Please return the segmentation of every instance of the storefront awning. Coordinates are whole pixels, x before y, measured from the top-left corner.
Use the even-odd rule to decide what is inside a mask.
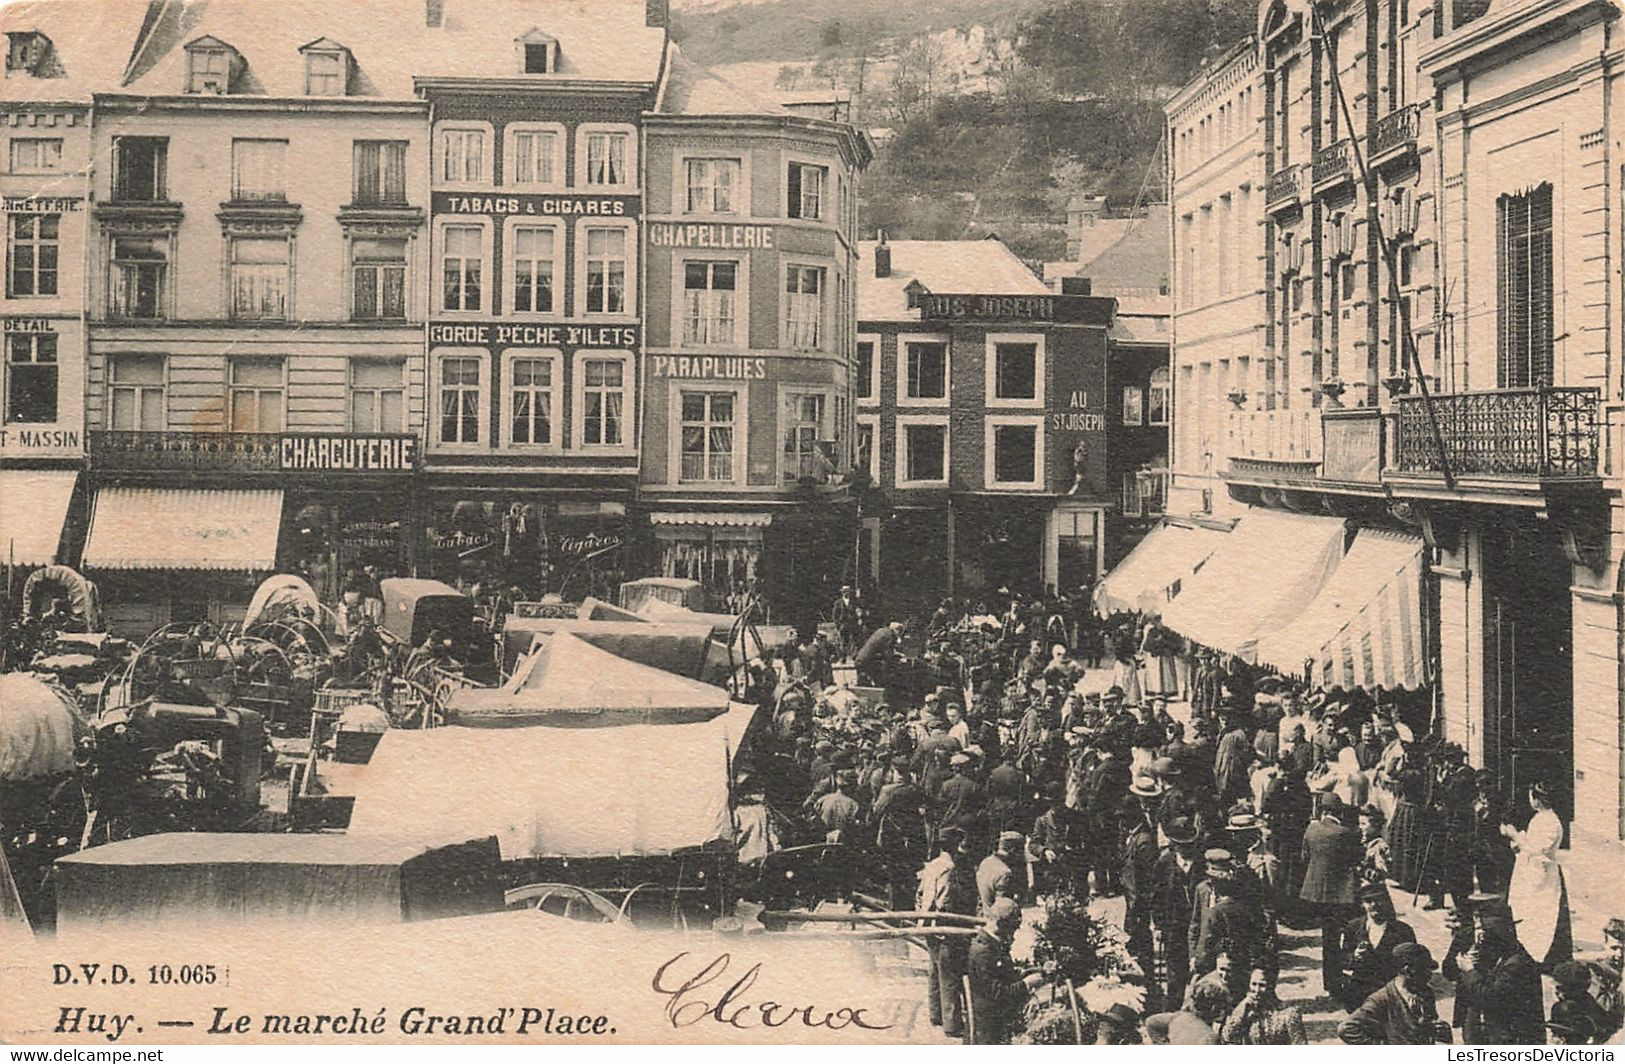
[[[680,511],[676,512],[655,512],[651,514],[651,522],[656,525],[687,525],[727,527],[765,528],[772,522],[772,515],[765,513]]]
[[[96,495],[82,565],[99,569],[266,571],[274,569],[283,495],[281,490],[212,490],[121,488],[101,488]]]
[[[1288,674],[1301,675],[1309,662],[1314,685],[1329,688],[1415,688],[1425,683],[1421,605],[1422,543],[1418,537],[1396,532],[1360,530],[1349,551],[1320,592],[1297,619],[1277,633],[1259,641],[1258,660]]]
[[[1210,529],[1164,524],[1152,530],[1097,586],[1094,593],[1094,609],[1102,615],[1126,611],[1135,611],[1154,616],[1161,614],[1169,601],[1225,540],[1226,533]]]
[[[1344,521],[1339,518],[1303,515],[1253,507],[1164,610],[1161,623],[1196,643],[1255,663],[1260,639],[1278,632],[1303,612],[1332,574],[1343,553]]]
[[[0,470],[0,558],[0,563],[24,566],[53,564],[78,472],[70,470]]]

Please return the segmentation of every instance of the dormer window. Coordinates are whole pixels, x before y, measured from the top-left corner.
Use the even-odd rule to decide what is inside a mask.
[[[50,39],[43,34],[35,31],[7,33],[8,47],[6,69],[7,73],[20,72],[42,77],[51,46]]]
[[[325,37],[304,46],[300,50],[305,58],[306,82],[305,95],[316,96],[348,96],[351,57],[349,50]]]
[[[558,69],[558,41],[552,36],[533,28],[515,40],[521,72],[525,74],[549,74],[556,73]]]
[[[229,93],[238,63],[238,53],[228,45],[213,37],[203,37],[186,46],[188,57],[188,70],[187,93],[222,95]]]

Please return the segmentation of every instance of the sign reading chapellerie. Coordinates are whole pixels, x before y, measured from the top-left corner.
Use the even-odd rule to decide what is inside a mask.
[[[1019,295],[926,293],[921,296],[921,318],[927,320],[1001,321],[1023,321],[1107,325],[1110,320],[1112,301],[1108,298],[1070,295],[1023,294]]]
[[[649,242],[652,247],[734,249],[772,249],[774,245],[774,232],[772,226],[710,223],[654,223],[649,226]]]
[[[417,465],[418,442],[415,436],[402,434],[369,436],[310,434],[289,434],[280,438],[279,466],[285,472],[306,472],[384,474],[411,473]]]

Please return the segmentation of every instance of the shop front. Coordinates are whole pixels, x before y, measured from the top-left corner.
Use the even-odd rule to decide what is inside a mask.
[[[547,490],[505,489],[471,490],[445,486],[431,492],[426,524],[427,575],[461,588],[502,588],[521,599],[534,600],[550,594],[575,603],[591,596],[612,601],[625,576],[626,502],[562,498]]]

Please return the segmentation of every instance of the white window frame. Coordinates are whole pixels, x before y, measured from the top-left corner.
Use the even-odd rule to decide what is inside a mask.
[[[987,334],[985,348],[985,386],[986,406],[990,408],[1023,409],[1043,409],[1046,401],[1046,335],[1041,332],[1003,332]],[[1035,345],[1034,382],[1034,399],[997,397],[998,372],[997,357],[997,344],[1031,344]]]
[[[501,350],[502,367],[501,402],[501,440],[504,448],[531,454],[557,454],[563,452],[567,435],[564,406],[566,388],[564,355],[561,350],[554,348],[509,348]],[[552,429],[552,442],[545,444],[516,442],[513,438],[512,419],[513,370],[515,362],[520,359],[535,359],[548,361],[553,366],[549,415]]]
[[[750,219],[751,152],[741,151],[735,155],[724,149],[716,151],[696,150],[676,153],[674,159],[672,197],[672,213],[694,218]],[[732,209],[724,212],[708,209],[690,211],[688,204],[688,166],[690,161],[734,161],[739,167],[738,181],[735,187]]]
[[[411,372],[407,359],[387,358],[358,358],[349,359],[346,371],[346,421],[348,432],[359,433],[365,431],[356,427],[354,415],[355,399],[358,392],[365,392],[374,396],[374,423],[382,422],[381,411],[376,400],[377,395],[390,389],[376,386],[356,387],[356,370],[363,365],[391,365],[401,367],[401,426],[395,429],[375,428],[371,431],[376,433],[407,432],[411,421],[409,377]]]
[[[258,413],[258,397],[262,391],[273,390],[268,386],[246,384],[239,387],[235,377],[236,368],[242,363],[257,361],[275,361],[278,365],[281,379],[274,389],[280,397],[280,409],[277,426],[274,430],[258,425],[252,430],[243,430],[263,434],[269,432],[283,433],[288,431],[288,381],[289,373],[288,358],[280,355],[254,355],[226,358],[226,385],[227,401],[225,413],[225,431],[236,433],[238,391],[253,392],[256,397],[256,421]]]
[[[1046,461],[1046,435],[1043,415],[989,415],[984,421],[984,458],[983,483],[987,491],[1042,491],[1045,485]],[[996,430],[1000,427],[1031,427],[1035,434],[1034,459],[1034,479],[1021,482],[1007,482],[996,479],[997,465],[995,451]]]
[[[716,254],[697,254],[672,258],[672,279],[671,346],[694,350],[725,350],[750,348],[750,258],[748,253],[721,252]],[[686,269],[688,263],[732,262],[736,265],[734,325],[733,337],[726,341],[715,343],[690,343],[686,341],[687,300]]]
[[[823,397],[823,422],[818,430],[829,435],[820,435],[814,440],[832,439],[839,443],[841,433],[838,418],[836,391],[829,387],[817,385],[781,384],[777,388],[775,420],[775,455],[776,481],[781,487],[790,486],[785,480],[784,453],[785,434],[788,427],[785,421],[785,406],[788,395],[817,395]],[[838,447],[834,460],[837,472],[839,472],[840,453]]]
[[[291,233],[265,233],[229,232],[225,242],[224,318],[228,320],[250,322],[291,322],[297,320],[297,237]],[[236,267],[240,265],[249,266],[266,264],[240,263],[236,262],[237,246],[240,241],[283,242],[287,247],[286,278],[284,297],[284,313],[280,316],[260,316],[238,315],[236,299]]]
[[[347,321],[388,323],[409,322],[414,320],[414,294],[415,284],[414,255],[415,238],[407,233],[360,237],[348,234],[345,239]],[[355,272],[358,266],[373,265],[369,263],[358,264],[355,255],[355,244],[357,240],[398,240],[403,240],[403,317],[399,319],[385,317],[363,318],[356,317],[355,294]]]
[[[509,122],[503,127],[502,186],[522,190],[549,191],[561,190],[567,187],[569,138],[564,124],[551,122]],[[525,133],[553,134],[555,141],[553,180],[545,182],[522,182],[515,180],[516,166],[516,135]]]
[[[167,402],[171,360],[167,355],[142,352],[117,352],[105,355],[104,370],[105,382],[103,426],[114,431],[164,431],[167,426]],[[118,429],[114,424],[115,393],[121,390],[129,390],[135,398],[134,408],[139,423],[142,397],[145,392],[156,389],[159,393],[158,416],[159,425],[155,428]],[[160,367],[161,381],[155,384],[131,382],[119,383],[114,369],[118,360],[156,359]]]
[[[638,188],[638,138],[636,129],[632,124],[618,123],[584,123],[577,126],[576,132],[574,176],[576,188],[630,193]],[[624,134],[627,139],[626,162],[626,180],[618,183],[589,183],[588,178],[588,165],[587,148],[589,135],[606,133]]]
[[[225,95],[230,93],[234,76],[235,57],[229,47],[221,45],[186,47],[186,94]],[[199,60],[206,57],[223,59],[223,71],[217,72],[200,68]],[[223,79],[217,92],[204,87],[204,82],[217,73]]]
[[[1121,411],[1122,423],[1123,427],[1142,427],[1145,422],[1145,391],[1137,385],[1124,385],[1121,392]],[[1132,419],[1130,418],[1129,393],[1133,392],[1136,400]]]
[[[1153,427],[1168,427],[1171,423],[1173,388],[1171,375],[1166,367],[1156,367],[1151,374],[1146,394],[1146,425]],[[1163,415],[1160,420],[1153,416],[1154,404],[1153,399],[1159,392],[1163,394],[1162,407]],[[1162,373],[1162,379],[1158,379],[1158,373]]]
[[[854,387],[854,403],[860,407],[877,406],[882,403],[880,366],[882,354],[882,334],[860,332],[856,334],[853,352],[853,371],[855,383],[859,367],[856,357],[858,345],[870,342],[873,346],[873,355],[870,368],[870,378],[868,382],[870,393],[868,397],[860,397]]]
[[[782,169],[778,183],[780,190],[780,214],[787,222],[839,227],[832,217],[836,202],[835,180],[837,168],[830,159],[787,152],[782,158]],[[789,169],[793,164],[821,169],[825,172],[823,186],[819,204],[820,210],[818,218],[791,217],[789,209],[790,201],[790,183],[788,179]]]
[[[12,136],[8,142],[6,164],[12,174],[41,174],[63,172],[63,159],[64,137]],[[44,148],[50,144],[55,144],[55,165],[45,165],[39,161],[33,166],[19,165],[18,156],[19,147],[32,144],[37,160],[42,160],[47,153]]]
[[[899,415],[896,420],[895,435],[895,483],[898,488],[938,488],[948,486],[951,475],[951,429],[948,413],[936,414],[917,414]],[[907,427],[929,425],[941,426],[944,430],[943,465],[943,478],[934,480],[912,480],[908,478],[908,456]]]
[[[872,432],[872,445],[867,471],[874,485],[879,486],[881,479],[881,419],[879,413],[859,413],[854,418],[854,437],[852,443],[852,455],[855,463],[858,454],[857,443],[863,428],[868,427]]]
[[[491,405],[490,382],[490,355],[488,350],[482,348],[445,347],[432,350],[429,369],[431,375],[428,385],[430,405],[424,417],[430,449],[446,453],[470,453],[485,450],[489,444]],[[440,429],[442,390],[442,362],[448,358],[475,358],[479,364],[478,391],[478,414],[476,438],[472,441],[445,442],[441,438]]]
[[[903,332],[897,336],[897,369],[895,375],[896,405],[900,407],[932,407],[949,406],[953,392],[952,366],[953,352],[949,334],[943,333],[925,333]],[[908,348],[909,343],[937,343],[942,345],[944,350],[944,396],[940,398],[918,398],[909,396],[907,372]]]
[[[237,137],[231,140],[231,200],[236,203],[283,204],[288,202],[287,160],[290,142],[287,138]],[[265,187],[257,189],[247,187],[257,181]],[[261,151],[265,152],[262,158],[253,158]]]
[[[438,121],[434,126],[431,144],[431,187],[437,189],[469,190],[493,187],[493,153],[495,141],[493,126],[490,122],[467,121]],[[454,132],[477,132],[483,134],[485,141],[483,172],[477,180],[460,178],[453,180],[443,179],[444,159],[443,133]]]
[[[778,275],[777,293],[780,313],[778,323],[780,346],[786,350],[827,352],[831,350],[830,340],[833,332],[835,294],[833,290],[834,268],[831,262],[797,258],[783,260]],[[811,346],[792,344],[789,331],[789,294],[786,288],[790,269],[815,269],[822,272],[819,323],[817,343]]]
[[[578,220],[574,237],[574,273],[575,281],[572,308],[576,317],[610,319],[635,318],[638,313],[638,263],[639,237],[636,221],[600,218]],[[588,229],[619,228],[626,233],[625,308],[619,312],[587,311],[588,280],[587,271]]]
[[[336,48],[324,48],[305,51],[305,95],[319,97],[343,97],[348,95],[350,76],[349,54],[344,50]],[[337,92],[313,92],[313,84],[316,78],[329,76],[327,72],[320,72],[314,69],[314,61],[333,59],[338,61],[337,82]]]
[[[539,216],[517,215],[506,219],[503,230],[502,297],[504,314],[524,320],[563,316],[566,280],[567,250],[565,225],[563,221]],[[535,229],[549,229],[553,232],[554,246],[552,297],[550,306],[541,310],[520,311],[516,309],[516,287],[514,269],[518,228]]]
[[[622,455],[634,453],[637,434],[637,390],[636,363],[633,353],[623,350],[579,349],[574,353],[570,370],[571,412],[570,439],[575,450],[591,454]],[[585,439],[585,374],[586,362],[591,360],[617,360],[623,363],[623,384],[626,396],[622,411],[623,441],[618,445],[588,444]]]
[[[455,319],[477,319],[492,316],[492,287],[491,280],[493,260],[492,219],[475,215],[449,215],[436,219],[431,267],[432,308],[436,314]],[[481,229],[482,253],[482,306],[477,310],[448,309],[444,304],[443,265],[446,240],[445,232],[448,227],[475,227]]]
[[[668,394],[668,471],[667,482],[671,485],[688,485],[703,489],[719,489],[744,486],[747,482],[750,389],[748,384],[714,381],[673,379]],[[728,393],[734,396],[733,476],[731,480],[685,480],[682,476],[682,397],[685,392]]]

